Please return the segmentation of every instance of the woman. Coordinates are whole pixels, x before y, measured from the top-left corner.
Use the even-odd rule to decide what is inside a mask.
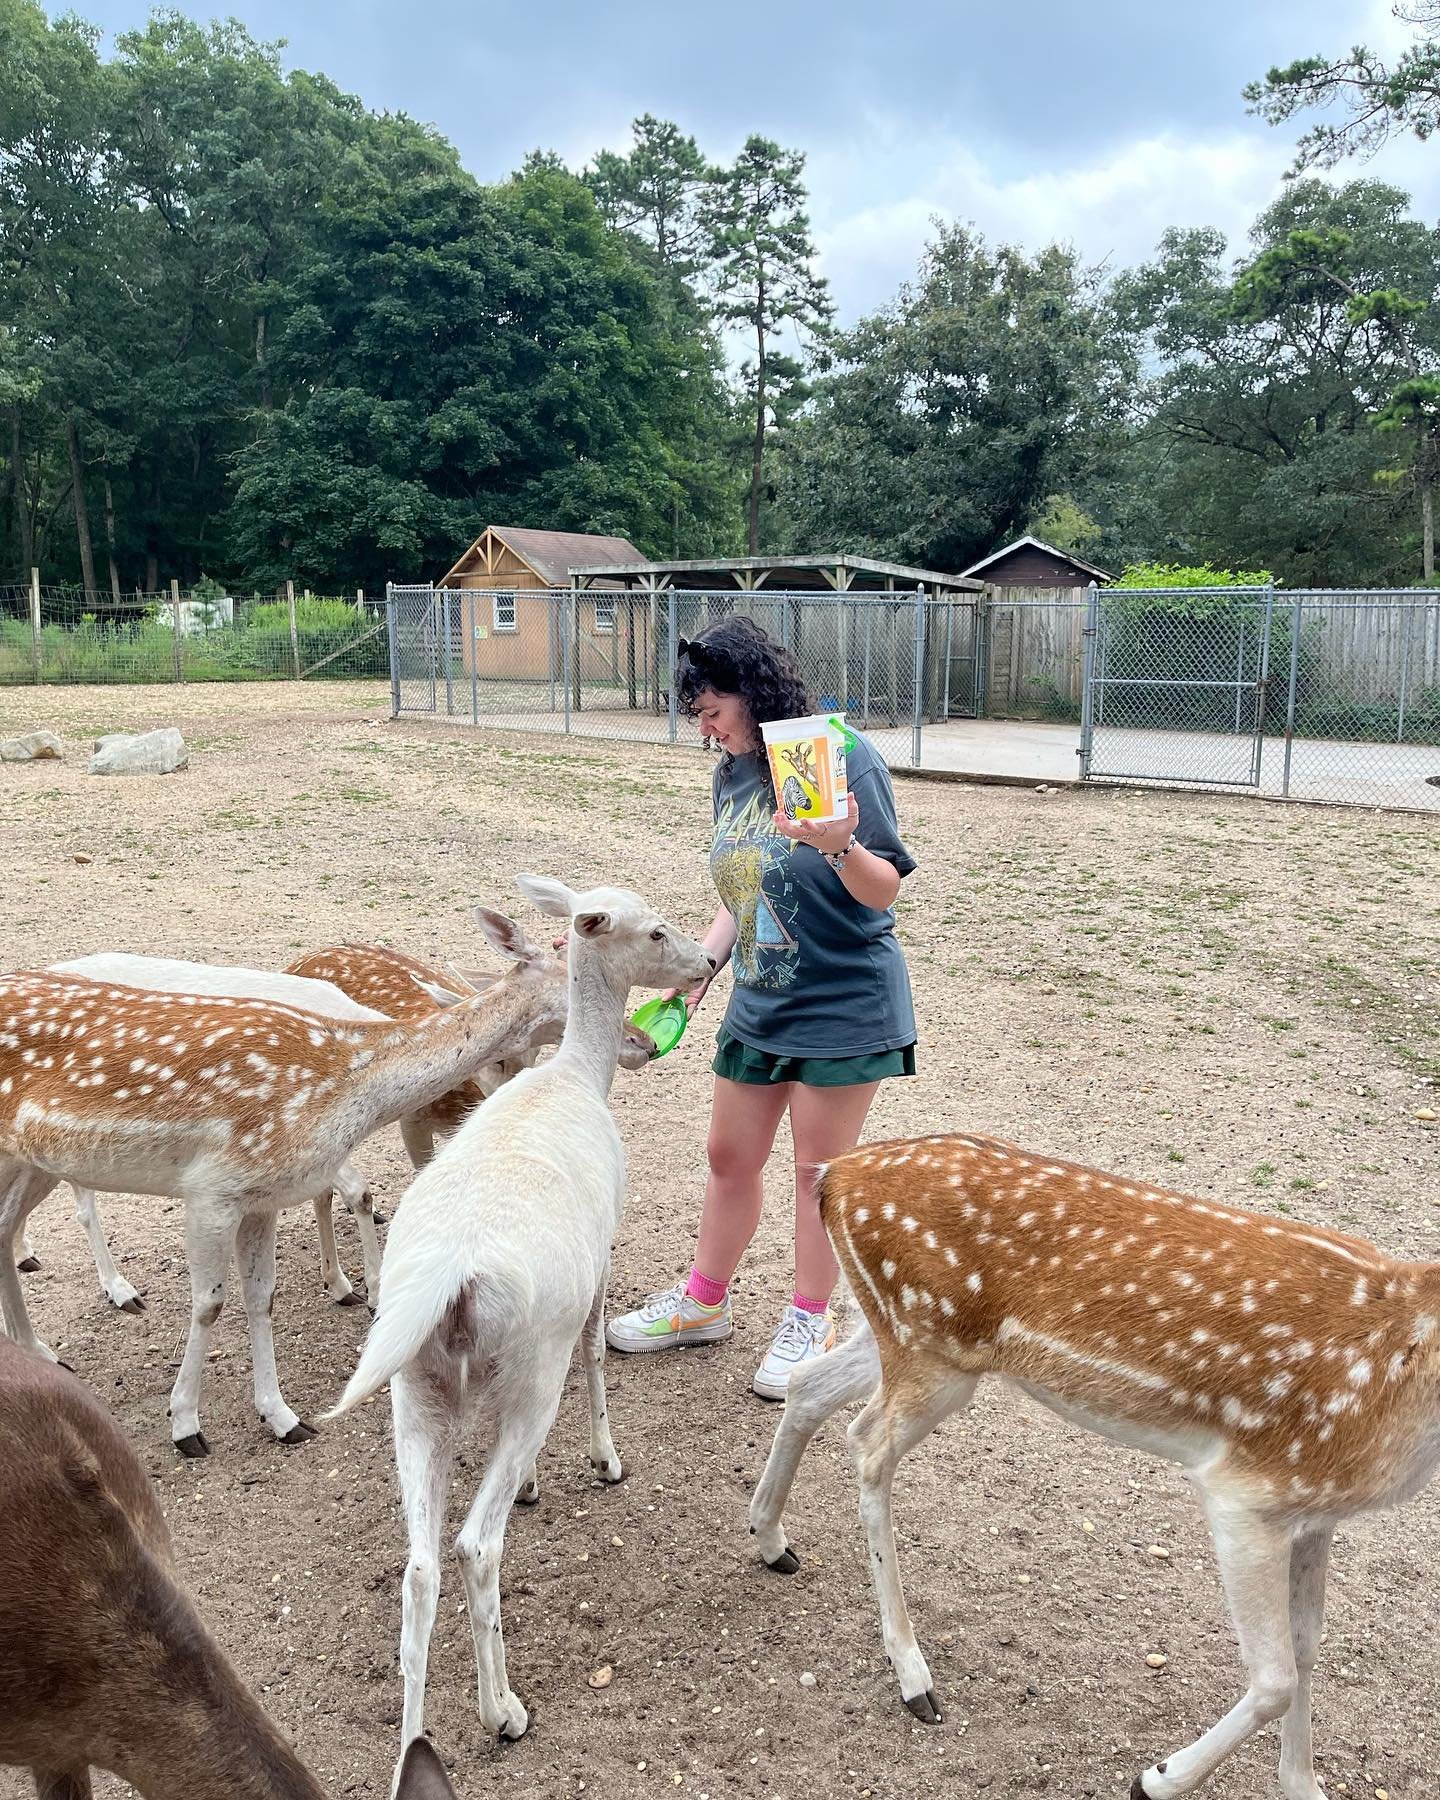
[[[889,774],[882,760],[861,737],[847,753],[849,818],[830,825],[791,820],[779,813],[759,727],[814,711],[793,659],[746,616],[720,620],[682,648],[675,676],[679,705],[724,752],[713,781],[714,837],[710,865],[722,903],[703,942],[720,967],[730,961],[735,985],[718,1039],[708,1150],[709,1170],[694,1262],[689,1277],[608,1324],[607,1342],[620,1352],[645,1352],[722,1340],[732,1332],[728,1284],[759,1223],[764,1168],[782,1118],[788,1110],[795,1151],[795,1292],[751,1385],[764,1398],[783,1399],[794,1367],[831,1349],[836,1336],[828,1305],[839,1272],[816,1206],[818,1173],[823,1164],[856,1144],[881,1079],[914,1073],[915,1026],[907,970],[894,930],[893,903],[914,862],[899,837]],[[692,1017],[710,984],[707,980],[686,995]]]

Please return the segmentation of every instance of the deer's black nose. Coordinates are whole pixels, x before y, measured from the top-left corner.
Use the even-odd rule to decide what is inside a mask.
[[[706,960],[713,974],[717,969],[718,965],[715,957],[707,953]]]

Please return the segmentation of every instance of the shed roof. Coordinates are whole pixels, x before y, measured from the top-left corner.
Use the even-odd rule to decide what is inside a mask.
[[[1044,552],[1095,577],[1097,581],[1114,581],[1114,574],[1089,563],[1072,553],[1058,548],[1030,535],[1025,535],[996,550],[967,568],[963,573],[966,577],[975,577],[1012,554],[1027,548]]]
[[[491,525],[479,535],[441,580],[441,585],[460,570],[489,534],[522,560],[549,586],[560,588],[569,586],[569,570],[578,563],[627,561],[639,562],[643,555],[628,539],[614,536]]]

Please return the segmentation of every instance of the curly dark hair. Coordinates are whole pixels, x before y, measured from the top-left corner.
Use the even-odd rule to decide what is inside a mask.
[[[680,639],[675,681],[678,706],[687,718],[695,718],[701,694],[708,692],[739,697],[757,734],[762,723],[812,714],[814,706],[792,654],[745,614],[733,614],[712,622],[693,640]],[[768,760],[761,747],[755,752],[769,780]],[[722,769],[736,760],[728,752],[722,760]]]

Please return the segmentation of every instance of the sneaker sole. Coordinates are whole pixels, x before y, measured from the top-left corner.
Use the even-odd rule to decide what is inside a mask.
[[[669,1349],[711,1344],[725,1341],[733,1334],[733,1323],[728,1322],[722,1326],[700,1326],[684,1333],[658,1338],[616,1339],[607,1326],[606,1341],[609,1348],[623,1354],[658,1352]]]
[[[786,1400],[788,1388],[788,1381],[783,1385],[762,1385],[761,1377],[757,1373],[756,1377],[752,1380],[751,1391],[759,1397],[767,1401],[782,1402]]]

